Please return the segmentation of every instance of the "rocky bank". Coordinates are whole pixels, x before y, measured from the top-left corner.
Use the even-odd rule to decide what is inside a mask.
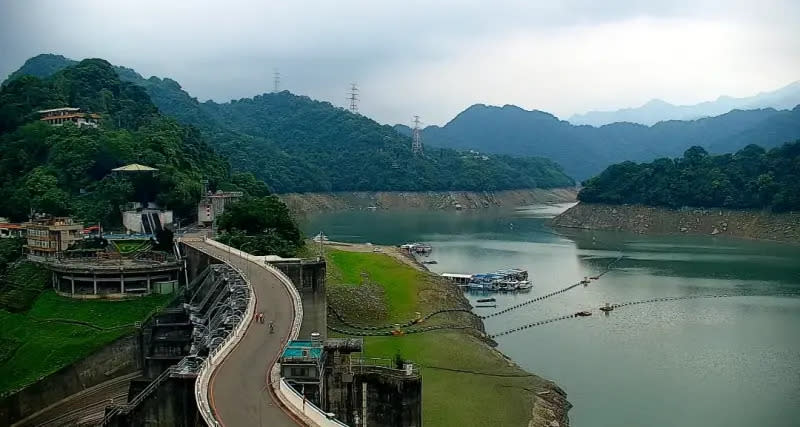
[[[694,208],[672,209],[639,205],[611,205],[579,203],[555,218],[552,223],[557,227],[634,232],[641,234],[689,234],[722,235],[734,237],[800,243],[800,212],[774,213],[766,211],[744,210],[734,210],[715,208]]]
[[[559,189],[529,189],[477,192],[456,191],[440,192],[349,192],[327,193],[290,193],[278,195],[294,214],[305,214],[317,212],[340,210],[375,208],[380,209],[421,209],[438,210],[477,209],[521,206],[542,203],[551,203],[572,202],[576,200],[577,190],[573,188],[561,188]]]

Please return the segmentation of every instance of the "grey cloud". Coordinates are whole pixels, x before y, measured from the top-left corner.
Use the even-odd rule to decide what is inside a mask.
[[[572,80],[560,80],[558,71],[546,75],[550,82],[514,81],[504,77],[509,67],[524,67],[535,75],[541,67],[529,58],[521,58],[518,65],[507,48],[519,39],[530,40],[529,50],[542,61],[558,61],[561,68],[575,61],[575,67],[585,67],[580,58],[568,58],[569,52],[583,49],[591,37],[573,40],[569,35],[607,31],[607,26],[639,19],[724,23],[755,34],[781,33],[786,42],[776,45],[771,37],[746,43],[766,71],[794,64],[786,59],[800,39],[795,23],[800,19],[799,2],[789,1],[607,1],[577,0],[555,1],[494,1],[390,2],[365,0],[329,2],[196,1],[192,2],[147,1],[127,2],[81,1],[55,11],[50,2],[0,0],[3,12],[0,16],[0,75],[7,75],[29,57],[42,52],[59,53],[72,58],[103,57],[114,63],[131,67],[143,74],[175,78],[195,97],[221,101],[254,95],[271,89],[272,68],[280,68],[284,88],[343,105],[347,86],[352,80],[364,84],[363,112],[385,122],[404,121],[417,111],[428,117],[429,122],[439,122],[470,103],[503,98],[533,108],[569,113],[610,106],[591,104],[606,98],[591,92],[580,94],[584,99],[557,100],[537,105],[537,93],[549,91],[548,87],[574,85]],[[620,91],[647,90],[642,97],[659,97],[659,81],[649,89],[638,83]],[[750,85],[770,84],[786,74],[754,77]],[[683,97],[690,97],[695,91],[688,81]],[[562,42],[564,53],[558,53],[560,47],[535,44]],[[505,52],[505,57],[490,58],[494,51]],[[615,61],[613,48],[607,48],[610,62]],[[624,79],[608,78],[614,84],[624,84]],[[634,69],[628,79],[638,78]]]

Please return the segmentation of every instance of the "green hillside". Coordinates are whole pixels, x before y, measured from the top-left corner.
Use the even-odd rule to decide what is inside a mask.
[[[156,193],[158,202],[182,215],[191,214],[200,196],[203,178],[209,179],[213,185],[225,185],[230,181],[228,163],[211,149],[198,130],[180,124],[160,114],[141,87],[120,80],[112,66],[101,59],[87,59],[43,79],[25,76],[7,82],[0,91],[0,200],[0,216],[21,220],[27,217],[31,209],[56,215],[71,214],[90,222],[120,221],[116,210],[119,205],[133,199],[133,185],[128,179],[110,175],[111,169],[129,163],[141,163],[159,169],[151,190]],[[67,125],[54,127],[39,121],[37,110],[64,106],[79,107],[86,111],[102,114],[102,125],[96,129]]]
[[[467,108],[443,127],[431,126],[424,129],[423,138],[430,145],[459,149],[471,148],[482,151],[522,156],[541,156],[559,163],[569,175],[582,180],[597,174],[609,165],[624,161],[650,161],[656,158],[678,156],[691,146],[701,146],[713,153],[733,152],[753,143],[769,148],[800,138],[800,106],[790,110],[761,109],[744,111],[735,110],[719,116],[690,121],[667,121],[648,126],[631,123],[614,123],[598,127],[573,125],[548,113],[534,110],[530,111],[511,105],[500,107],[478,104]],[[401,133],[410,134],[409,127],[397,125],[396,129]]]
[[[750,145],[734,154],[710,155],[701,147],[691,147],[680,159],[661,158],[649,163],[624,162],[610,166],[599,175],[586,181],[578,196],[580,201],[613,204],[641,204],[676,208],[686,206],[701,207],[752,208],[768,208],[774,211],[795,211],[800,209],[800,141],[766,151],[761,147]]]
[[[570,186],[575,183],[554,162],[541,158],[514,158],[503,155],[476,156],[454,150],[428,148],[424,156],[413,156],[410,138],[361,115],[356,115],[327,103],[285,92],[262,95],[221,104],[209,101],[201,103],[181,89],[180,85],[172,79],[145,78],[129,68],[115,67],[121,79],[144,88],[160,111],[183,123],[195,126],[219,152],[228,157],[234,170],[251,172],[277,192],[381,190],[491,190],[540,187],[545,188]],[[43,75],[54,68],[53,63],[60,61],[67,67],[71,60],[53,55],[40,55],[29,60],[14,75]]]

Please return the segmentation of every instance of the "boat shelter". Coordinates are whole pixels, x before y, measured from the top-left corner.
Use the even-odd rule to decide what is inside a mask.
[[[441,276],[459,285],[468,285],[474,276],[470,274],[450,273],[442,273]]]

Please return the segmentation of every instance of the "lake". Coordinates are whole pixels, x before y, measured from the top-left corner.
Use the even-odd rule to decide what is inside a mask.
[[[595,314],[534,327],[497,338],[499,349],[529,371],[552,380],[563,387],[574,407],[569,414],[572,426],[800,426],[800,246],[706,236],[646,236],[624,233],[550,229],[546,222],[570,205],[552,205],[493,211],[350,211],[319,214],[300,221],[308,236],[323,230],[331,240],[392,245],[421,240],[433,246],[430,269],[436,272],[476,273],[511,267],[527,268],[535,287],[528,293],[491,295],[497,298],[497,308],[474,309],[483,315],[574,284],[584,277],[601,273],[615,260],[622,257],[598,280],[485,321],[489,334],[590,308]],[[724,298],[701,298],[631,305],[602,316],[596,309],[604,304],[694,295],[736,295]],[[480,295],[468,294],[472,304]]]

